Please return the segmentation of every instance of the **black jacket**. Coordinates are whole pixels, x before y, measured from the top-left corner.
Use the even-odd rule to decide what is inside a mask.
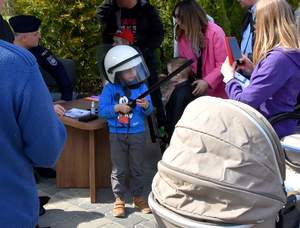
[[[154,49],[159,48],[163,40],[164,33],[163,29],[163,25],[160,19],[159,15],[157,11],[148,1],[142,0],[138,0],[137,7],[139,8],[136,17],[137,24],[136,33],[136,43],[133,44],[138,47],[145,55],[150,48],[153,52]],[[96,12],[97,16],[102,28],[102,35],[103,43],[109,44],[113,44],[113,36],[118,29],[118,18],[120,18],[120,9],[117,5],[114,0],[104,0],[102,4],[98,7]]]
[[[1,15],[0,16],[0,39],[8,42],[13,43],[14,39],[14,36],[12,31],[8,23],[3,19]]]
[[[57,84],[61,93],[61,99],[67,101],[72,99],[73,88],[72,83],[61,61],[52,54],[49,50],[44,47],[40,45],[36,47],[30,48],[29,50],[35,57],[36,58],[39,65],[41,67],[53,77]]]
[[[194,95],[192,93],[193,89],[190,80],[187,80],[176,85],[174,89],[166,106],[167,126],[168,124],[167,129],[169,136],[171,136],[174,130],[176,124],[181,117],[186,107],[191,101],[195,99]]]

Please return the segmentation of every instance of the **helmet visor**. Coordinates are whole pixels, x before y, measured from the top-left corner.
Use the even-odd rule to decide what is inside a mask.
[[[139,84],[145,81],[149,76],[149,71],[144,61],[140,61],[140,63],[128,69],[123,70],[115,72],[115,83],[119,83],[123,86],[131,86]]]

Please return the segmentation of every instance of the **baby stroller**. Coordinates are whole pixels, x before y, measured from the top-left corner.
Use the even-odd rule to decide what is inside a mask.
[[[189,104],[182,117],[177,124],[169,146],[158,165],[158,172],[155,176],[152,183],[152,192],[149,196],[149,203],[159,227],[193,227],[197,228],[230,227],[238,228],[255,227],[274,227],[279,224],[283,227],[298,227],[298,217],[295,205],[297,197],[293,195],[288,198],[284,187],[285,171],[285,161],[284,152],[279,139],[269,122],[258,112],[249,106],[239,102],[209,97],[201,97]],[[283,226],[283,218],[287,214],[292,214],[292,218],[288,219],[291,225]]]

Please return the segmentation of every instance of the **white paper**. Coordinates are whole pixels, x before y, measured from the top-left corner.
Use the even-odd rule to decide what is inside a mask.
[[[74,118],[78,118],[83,116],[91,114],[90,113],[90,111],[82,109],[74,108],[71,109],[67,111],[66,111],[64,115],[68,117]]]

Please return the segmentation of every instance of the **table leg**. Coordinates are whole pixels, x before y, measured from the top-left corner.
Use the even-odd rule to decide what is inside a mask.
[[[89,131],[89,154],[89,164],[90,162],[89,169],[90,187],[90,193],[91,203],[96,203],[96,168],[95,164],[96,160],[95,153],[95,131],[91,130],[93,131]]]

